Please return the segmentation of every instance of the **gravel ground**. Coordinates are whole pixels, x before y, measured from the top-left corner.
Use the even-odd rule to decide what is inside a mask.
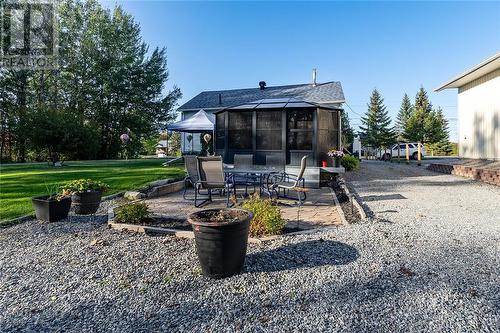
[[[91,223],[79,218],[50,224],[41,224],[33,221],[0,230],[0,332],[29,331],[105,331],[128,332],[144,331],[281,332],[297,331],[390,332],[444,332],[499,331],[500,313],[500,245],[499,188],[447,175],[434,174],[416,167],[376,162],[364,162],[361,171],[347,176],[374,216],[365,223],[344,225],[327,232],[298,236],[289,236],[261,245],[250,245],[245,273],[227,279],[214,281],[201,276],[194,250],[194,241],[168,237],[156,237],[111,231],[103,224],[105,216],[97,217]]]

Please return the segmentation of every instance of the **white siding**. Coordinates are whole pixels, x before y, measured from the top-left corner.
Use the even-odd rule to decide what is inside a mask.
[[[459,88],[458,101],[459,133],[459,153],[461,157],[472,158],[500,159],[500,68]]]

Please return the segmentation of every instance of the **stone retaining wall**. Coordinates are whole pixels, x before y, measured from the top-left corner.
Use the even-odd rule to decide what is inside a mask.
[[[494,185],[500,186],[500,170],[494,169],[475,168],[475,167],[461,165],[439,164],[431,163],[426,169],[437,172],[455,175],[472,179],[477,180]]]

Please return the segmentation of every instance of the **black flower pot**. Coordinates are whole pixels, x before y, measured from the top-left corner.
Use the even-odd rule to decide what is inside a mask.
[[[89,191],[87,192],[80,192],[74,193],[72,197],[74,209],[76,214],[82,215],[86,215],[93,214],[97,211],[100,205],[102,196],[102,191]]]
[[[70,196],[64,197],[58,200],[54,198],[50,198],[49,196],[41,196],[37,197],[32,197],[32,204],[35,211],[36,219],[42,221],[53,222],[61,220],[67,217],[71,206],[72,199]]]
[[[204,275],[213,278],[222,278],[231,276],[239,273],[243,269],[247,248],[250,221],[254,218],[252,213],[243,209],[211,209],[193,213],[188,216],[188,221],[193,227],[195,238],[196,250],[201,266]],[[213,218],[222,213],[234,217],[226,219]]]

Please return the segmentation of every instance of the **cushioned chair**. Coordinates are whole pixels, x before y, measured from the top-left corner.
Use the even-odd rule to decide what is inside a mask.
[[[205,204],[212,201],[212,192],[215,190],[226,194],[226,206],[230,207],[230,197],[232,193],[235,193],[235,186],[233,177],[229,176],[225,177],[223,169],[223,164],[221,156],[211,156],[209,157],[198,157],[198,169],[199,179],[195,185],[195,207],[200,207]],[[200,190],[206,190],[208,194],[202,194]],[[200,195],[202,201],[200,202]]]
[[[185,169],[187,174],[185,178],[184,179],[184,186],[183,197],[185,200],[190,199],[192,200],[192,198],[187,198],[186,194],[188,185],[191,185],[195,190],[195,185],[198,181],[199,179],[198,168],[198,163],[197,156],[195,155],[186,155],[184,156],[183,156],[185,164]]]
[[[282,197],[293,199],[296,199],[288,195],[291,190],[297,193],[297,198],[300,206],[306,198],[305,180],[303,177],[306,167],[306,162],[307,156],[303,156],[300,165],[300,169],[298,175],[289,174],[284,172],[280,174],[272,176],[272,180],[271,191],[278,199],[280,196],[280,192],[283,191]]]

